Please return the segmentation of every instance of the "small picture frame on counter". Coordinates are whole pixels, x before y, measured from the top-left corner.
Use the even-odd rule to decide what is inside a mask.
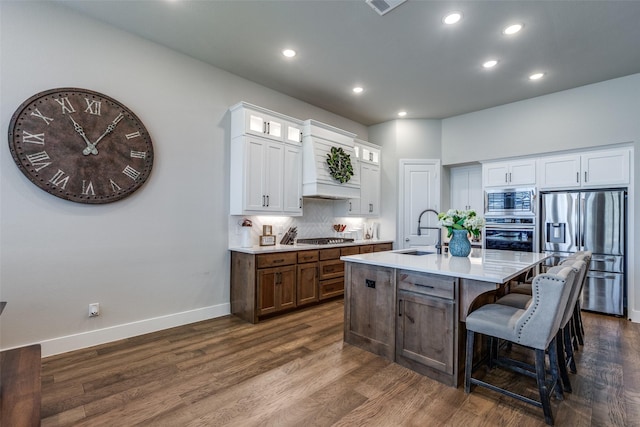
[[[259,242],[260,246],[272,246],[276,244],[276,236],[272,235],[261,235],[260,238]]]

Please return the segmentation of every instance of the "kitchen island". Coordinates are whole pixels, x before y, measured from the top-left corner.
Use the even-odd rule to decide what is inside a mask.
[[[345,263],[345,308],[344,341],[387,358],[420,373],[452,386],[461,384],[464,374],[465,340],[465,321],[467,314],[483,304],[492,302],[503,293],[507,284],[513,279],[534,268],[547,258],[546,254],[510,251],[474,249],[469,257],[453,257],[448,254],[442,255],[418,248],[340,257]]]

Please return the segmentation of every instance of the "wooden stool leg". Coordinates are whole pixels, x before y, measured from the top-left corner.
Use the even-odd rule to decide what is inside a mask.
[[[552,413],[549,394],[546,384],[545,354],[545,350],[535,349],[535,361],[537,382],[542,406],[546,423],[549,425],[554,425],[553,415]]]
[[[563,386],[564,391],[571,393],[572,389],[566,365],[566,360],[564,356],[563,333],[561,329],[555,337],[556,342],[558,366]]]
[[[549,345],[548,352],[549,356],[550,370],[552,378],[552,384],[554,384],[553,388],[555,392],[556,399],[560,400],[564,400],[563,386],[560,377],[559,373],[558,360],[558,351],[555,339],[552,339]]]
[[[465,370],[465,393],[470,393],[471,377],[473,366],[474,339],[475,332],[468,330],[466,331],[467,337],[466,351]]]
[[[569,323],[564,327],[563,335],[564,339],[564,344],[566,356],[566,363],[568,363],[570,370],[570,372],[576,374],[577,370],[574,358],[573,346],[572,345],[570,333],[571,327]]]

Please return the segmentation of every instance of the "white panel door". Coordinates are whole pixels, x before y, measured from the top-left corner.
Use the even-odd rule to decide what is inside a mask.
[[[421,246],[435,246],[442,230],[437,219],[437,214],[430,212],[423,212],[427,209],[432,209],[439,213],[440,207],[440,160],[401,160],[400,175],[400,205],[400,237],[399,246],[406,248]],[[434,227],[434,229],[421,229],[418,234],[418,221],[422,213],[420,227]]]

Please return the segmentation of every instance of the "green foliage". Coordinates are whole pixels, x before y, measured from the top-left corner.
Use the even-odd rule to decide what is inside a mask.
[[[332,177],[341,183],[345,183],[349,181],[353,175],[353,169],[350,157],[350,155],[344,152],[343,148],[332,147],[331,152],[327,154],[327,163],[329,167],[329,171]]]

